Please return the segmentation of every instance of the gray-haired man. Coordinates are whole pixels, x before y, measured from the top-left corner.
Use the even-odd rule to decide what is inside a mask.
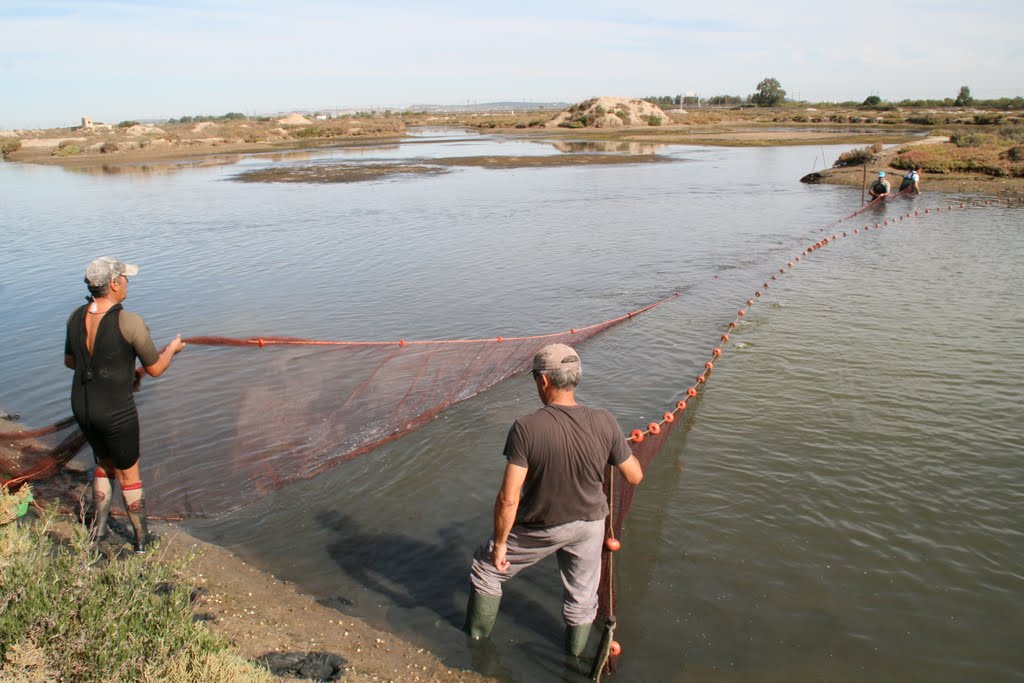
[[[124,263],[111,257],[101,257],[90,262],[84,280],[89,290],[88,303],[74,310],[68,319],[65,344],[65,366],[75,371],[71,397],[73,414],[91,446],[97,465],[94,473],[93,488],[96,513],[92,531],[94,538],[101,541],[106,535],[112,492],[111,479],[115,477],[120,485],[125,508],[135,533],[135,550],[142,553],[148,540],[148,521],[138,463],[140,452],[139,422],[133,395],[133,388],[143,372],[155,378],[167,370],[175,354],[186,347],[178,335],[161,352],[156,350],[148,328],[139,315],[123,310],[121,304],[128,296],[128,278],[138,274],[138,266]],[[142,363],[142,369],[136,370],[136,358]]]
[[[563,616],[566,626],[565,650],[578,657],[585,647],[592,622],[596,618],[605,520],[609,510],[603,491],[603,481],[609,465],[615,466],[630,484],[639,484],[644,474],[614,417],[606,410],[578,405],[573,394],[583,374],[578,353],[562,343],[543,347],[533,358],[533,376],[544,407],[515,421],[508,433],[504,451],[507,461],[504,477],[495,502],[493,536],[475,552],[470,575],[472,590],[467,611],[466,630],[472,638],[488,637],[497,617],[503,582],[552,553],[556,553],[564,590]]]

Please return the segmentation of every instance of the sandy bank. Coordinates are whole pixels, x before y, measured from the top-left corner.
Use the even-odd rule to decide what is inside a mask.
[[[155,551],[161,556],[178,557],[195,551],[199,554],[188,567],[185,579],[203,590],[194,606],[197,614],[209,627],[220,631],[233,641],[244,658],[254,659],[269,652],[305,652],[324,651],[339,654],[348,661],[343,681],[365,682],[452,681],[463,683],[479,683],[490,680],[473,672],[447,668],[429,652],[377,629],[363,621],[317,603],[313,597],[303,593],[293,584],[281,581],[247,564],[231,552],[193,537],[178,527],[162,523],[157,530],[163,537],[162,545]]]

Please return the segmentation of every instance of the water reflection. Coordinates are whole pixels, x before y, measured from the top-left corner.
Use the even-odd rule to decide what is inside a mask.
[[[666,145],[625,141],[554,141],[550,144],[559,151],[567,153],[623,153],[635,155],[649,155],[655,153]]]
[[[177,160],[165,162],[141,162],[114,164],[106,163],[97,165],[64,167],[64,170],[72,173],[99,176],[126,175],[170,175],[184,170],[225,166],[236,164],[242,159],[242,155],[231,155],[229,156],[205,157],[199,159],[187,161]]]

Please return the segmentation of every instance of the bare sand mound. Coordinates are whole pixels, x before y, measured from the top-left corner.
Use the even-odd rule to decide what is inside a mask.
[[[638,127],[656,125],[669,122],[669,118],[661,108],[649,102],[639,99],[615,97],[598,97],[573,105],[544,125],[548,128],[559,127],[584,128]]]
[[[311,121],[305,117],[297,113],[293,113],[276,121],[280,124],[289,125],[307,125],[311,123]]]

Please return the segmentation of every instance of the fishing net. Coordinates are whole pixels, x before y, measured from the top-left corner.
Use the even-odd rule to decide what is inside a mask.
[[[558,333],[526,337],[428,341],[363,342],[329,341],[275,337],[253,338],[196,337],[184,339],[193,348],[158,385],[153,397],[145,385],[136,396],[142,432],[142,470],[149,510],[162,517],[200,517],[224,513],[251,502],[288,483],[309,478],[422,426],[446,409],[529,367],[533,354],[549,343],[576,344],[655,306],[662,301],[594,325]],[[86,442],[72,419],[16,440],[0,428],[0,441],[20,444],[1,462],[4,481],[19,482],[44,479],[60,469]]]
[[[0,484],[10,491],[15,491],[28,482],[42,482],[36,496],[45,500],[60,499],[70,503],[77,499],[76,482],[65,472],[64,467],[87,443],[73,418],[69,418],[50,426],[32,430],[25,429],[17,420],[17,415],[5,415],[0,418]]]

